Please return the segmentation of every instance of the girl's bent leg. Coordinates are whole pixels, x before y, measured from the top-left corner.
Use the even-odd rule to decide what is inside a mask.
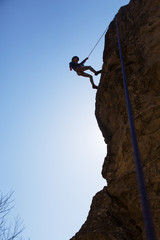
[[[79,71],[84,71],[89,70],[95,74],[96,72],[97,71],[90,66],[81,66],[83,67],[79,67],[78,70]]]
[[[82,71],[78,71],[77,73],[79,76],[88,77],[90,78],[90,81],[92,85],[92,88],[99,88],[94,84],[93,77],[91,75],[86,73]]]

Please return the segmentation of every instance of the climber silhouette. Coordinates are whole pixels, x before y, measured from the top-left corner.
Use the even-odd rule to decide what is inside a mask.
[[[92,75],[89,74],[84,71],[89,70],[92,72],[96,75],[100,74],[101,73],[101,69],[100,71],[97,71],[90,66],[84,66],[84,64],[88,59],[88,57],[84,59],[81,63],[77,63],[79,62],[79,58],[78,56],[74,56],[69,64],[70,70],[74,69],[73,70],[77,73],[77,75],[85,77],[89,77],[90,79],[90,83],[91,81],[92,87],[93,89],[97,89],[99,87],[97,86],[96,86],[93,80],[93,79]]]

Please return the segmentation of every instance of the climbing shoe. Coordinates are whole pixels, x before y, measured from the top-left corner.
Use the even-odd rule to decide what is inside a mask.
[[[96,76],[102,72],[102,70],[100,70],[95,73]]]
[[[98,89],[98,86],[94,85],[91,87],[94,89]]]

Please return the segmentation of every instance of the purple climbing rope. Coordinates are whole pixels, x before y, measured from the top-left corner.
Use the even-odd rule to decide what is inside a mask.
[[[121,46],[120,41],[118,28],[117,17],[116,18],[116,25],[118,41],[120,58],[121,62],[122,73],[123,77],[123,81],[125,92],[126,101],[128,114],[130,129],[131,136],[133,149],[134,155],[135,164],[136,168],[137,176],[138,183],[140,195],[142,208],[144,222],[146,233],[147,240],[156,240],[155,229],[154,231],[154,226],[150,209],[150,206],[148,197],[145,184],[143,171],[141,162],[138,144],[136,135],[134,122],[132,112],[131,106],[128,89],[125,72],[123,60],[122,55]]]

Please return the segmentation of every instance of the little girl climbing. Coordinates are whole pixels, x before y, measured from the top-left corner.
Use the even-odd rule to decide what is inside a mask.
[[[100,74],[101,72],[101,70],[99,71],[94,70],[91,66],[84,66],[84,64],[88,59],[88,57],[84,59],[81,63],[77,63],[79,62],[79,58],[78,56],[74,56],[72,59],[72,60],[69,64],[70,70],[74,69],[73,70],[77,73],[77,75],[85,77],[89,77],[90,79],[90,83],[91,81],[92,87],[93,89],[97,89],[99,87],[95,85],[93,79],[92,75],[89,74],[84,71],[89,70],[92,72],[96,75]]]

